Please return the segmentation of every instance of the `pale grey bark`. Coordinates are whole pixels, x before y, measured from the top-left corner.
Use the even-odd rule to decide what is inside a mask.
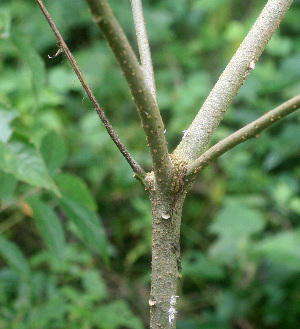
[[[148,86],[153,97],[157,104],[157,98],[154,74],[151,56],[150,48],[146,29],[146,25],[143,13],[142,2],[141,0],[131,0],[131,3],[134,21],[139,51],[142,68],[146,82]]]
[[[187,166],[187,170],[186,177],[192,177],[207,166],[213,161],[223,154],[230,150],[241,143],[255,137],[260,137],[261,132],[268,127],[273,124],[300,108],[300,95],[298,95],[280,105],[274,109],[268,112],[256,120],[248,124],[234,133],[214,145],[208,150],[198,158]]]
[[[251,70],[255,68],[255,64],[284,17],[286,12],[291,4],[293,0],[269,0],[253,26],[225,69],[189,128],[185,133],[180,143],[174,152],[174,157],[186,160],[187,162],[191,162],[200,156],[204,151],[212,135],[218,126],[224,115],[227,109],[237,94]]]
[[[180,232],[182,208],[186,194],[187,187],[182,187],[176,192],[167,191],[154,188],[154,184],[153,175],[148,175],[146,188],[148,192],[152,207],[152,261],[151,290],[149,303],[150,307],[150,328],[155,329],[167,329],[176,328],[177,309],[176,300],[179,296],[177,294],[179,281],[181,276],[180,239]],[[176,179],[181,180],[182,176]]]

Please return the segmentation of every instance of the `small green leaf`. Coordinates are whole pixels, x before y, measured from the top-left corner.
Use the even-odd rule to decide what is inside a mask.
[[[28,36],[15,33],[11,34],[11,41],[19,51],[20,55],[25,61],[29,67],[32,77],[32,83],[33,91],[35,95],[37,100],[38,100],[40,92],[44,86],[45,80],[45,66],[43,61],[40,56],[29,41]]]
[[[210,231],[217,234],[224,236],[231,236],[236,239],[240,239],[242,237],[249,236],[253,234],[258,233],[262,231],[265,225],[265,221],[260,212],[246,205],[230,202],[218,213],[213,223],[210,227]]]
[[[16,178],[21,181],[25,182],[31,185],[48,189],[51,189],[55,194],[60,195],[57,187],[48,174],[46,167],[40,154],[33,146],[27,143],[16,141],[10,143],[6,145],[0,141],[0,167],[4,172],[12,174]]]
[[[30,316],[26,323],[27,324],[26,328],[48,328],[52,327],[53,323],[61,321],[65,318],[68,310],[68,305],[64,300],[60,293],[57,293],[52,296],[52,298],[48,300],[44,303],[39,304],[33,307],[30,313]]]
[[[90,208],[81,203],[77,200],[74,199],[69,195],[63,192],[62,197],[58,200],[62,208],[70,220],[72,220],[78,230],[80,237],[84,242],[90,246],[101,255],[107,263],[109,258],[108,251],[108,243],[103,226],[102,225],[101,220],[97,213]]]
[[[300,270],[300,230],[296,230],[294,231],[290,231],[278,234],[274,236],[266,238],[263,240],[255,244],[252,250],[255,255],[266,258],[266,257],[279,262],[286,265],[296,267]]]
[[[199,251],[192,251],[185,253],[182,262],[182,273],[184,277],[193,280],[199,280],[197,281],[208,279],[218,280],[224,277],[224,274],[221,266],[215,261]]]
[[[102,328],[111,329],[117,329],[123,327],[134,329],[144,329],[144,327],[141,320],[134,315],[131,311],[127,303],[123,300],[118,300],[101,307],[94,313],[95,323]]]
[[[62,193],[62,198],[57,199],[70,220],[72,220],[76,227],[79,235],[81,239],[95,250],[100,253],[107,263],[109,258],[108,253],[108,243],[103,226],[102,225],[101,219],[96,212],[96,204],[84,181],[77,177],[67,174],[56,174],[55,180]]]
[[[10,125],[10,124],[15,118],[19,116],[18,112],[14,110],[8,110],[0,109],[0,141],[4,142],[5,143],[9,140],[13,132],[13,130]]]
[[[225,264],[232,265],[235,260],[245,253],[249,247],[249,242],[244,236],[240,237],[227,236],[223,236],[218,239],[210,246],[209,253],[213,260],[221,264]]]
[[[98,270],[93,269],[89,269],[91,270],[84,271],[82,275],[82,284],[89,296],[89,298],[91,298],[95,301],[101,301],[107,297],[107,292],[105,282],[101,277]]]
[[[25,279],[28,279],[30,275],[30,270],[29,265],[25,257],[19,247],[15,244],[6,239],[3,235],[0,234],[0,253],[7,263],[19,273],[19,275]]]
[[[0,183],[1,181],[0,188],[0,200],[5,201],[9,201],[13,199],[15,190],[17,185],[17,181],[15,177],[13,175],[4,173],[1,169],[0,172]]]
[[[65,240],[64,231],[61,223],[55,212],[45,203],[41,201],[35,197],[31,197],[27,199],[33,211],[35,221],[42,236],[49,248],[55,255],[57,258],[62,260],[64,258],[65,248]]]
[[[80,204],[92,209],[93,210],[97,210],[97,205],[86,184],[80,177],[77,177],[70,174],[64,173],[56,174],[54,178],[57,184],[61,190],[63,192],[69,196],[74,200]]]
[[[61,167],[64,163],[66,159],[67,155],[67,149],[64,141],[62,137],[57,134],[56,132],[52,131],[46,135],[42,142],[41,148],[41,152],[42,154],[48,169],[51,172],[53,172]]]
[[[218,213],[213,223],[209,226],[209,231],[218,235],[218,239],[210,246],[210,255],[221,263],[230,264],[238,257],[246,251],[249,247],[251,235],[260,233],[265,228],[265,220],[261,214],[254,206],[256,202],[254,198],[247,198],[244,200],[238,197],[234,197],[225,199],[225,205]]]

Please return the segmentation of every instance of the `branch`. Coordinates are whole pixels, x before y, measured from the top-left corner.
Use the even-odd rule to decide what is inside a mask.
[[[204,151],[213,133],[222,119],[227,109],[237,94],[251,70],[255,68],[255,64],[269,41],[276,30],[293,0],[269,0],[258,18],[222,74],[189,128],[182,138],[182,140],[174,152],[175,157],[191,162],[201,155]]]
[[[258,119],[247,125],[224,139],[213,146],[187,167],[187,172],[186,176],[193,176],[197,173],[202,170],[207,166],[214,160],[223,154],[241,143],[246,141],[251,138],[259,137],[261,132],[268,127],[289,114],[300,108],[300,94],[291,99],[265,114]]]
[[[153,68],[150,49],[146,28],[146,24],[144,18],[142,4],[142,0],[131,0],[131,3],[134,21],[137,38],[140,56],[140,58],[142,65],[142,69],[145,77],[146,83],[147,83],[153,97],[157,104],[157,97],[155,83]]]
[[[55,35],[62,49],[66,55],[70,62],[74,70],[87,94],[95,109],[106,129],[111,138],[125,158],[135,173],[143,174],[144,170],[140,166],[134,159],[121,141],[117,134],[111,125],[109,121],[105,115],[103,110],[98,103],[94,95],[85,79],[74,58],[57,28],[46,8],[41,0],[36,0]]]
[[[157,183],[165,181],[169,177],[172,169],[171,161],[169,157],[166,139],[164,133],[164,126],[158,106],[150,91],[141,68],[125,34],[113,13],[111,8],[106,0],[85,0],[88,2],[94,21],[100,29],[103,35],[107,41],[115,56],[120,66],[129,86],[138,110],[141,119],[142,125],[146,135],[146,139],[149,147],[153,163],[153,167]]]

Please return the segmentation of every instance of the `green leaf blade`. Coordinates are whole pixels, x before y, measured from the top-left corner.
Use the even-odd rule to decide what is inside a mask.
[[[300,229],[292,231],[290,231],[279,233],[274,236],[268,237],[257,243],[253,247],[253,253],[257,256],[265,258],[266,257],[285,265],[294,267],[300,270]]]
[[[10,266],[16,270],[20,276],[27,280],[30,276],[30,268],[28,263],[25,257],[19,247],[15,244],[8,240],[2,235],[0,233],[0,253],[5,260]]]
[[[65,237],[63,227],[58,217],[54,211],[45,203],[41,201],[35,197],[28,198],[29,204],[33,211],[35,220],[39,230],[48,247],[55,255],[58,259],[62,260],[64,259],[65,245]]]
[[[32,78],[32,85],[33,91],[38,102],[40,92],[44,88],[45,79],[45,67],[44,63],[42,59],[38,53],[33,47],[29,41],[28,36],[23,35],[14,33],[11,36],[11,40],[14,45],[18,50],[21,56],[27,64],[31,72]]]
[[[57,200],[68,217],[74,224],[80,238],[102,256],[107,264],[109,259],[108,248],[108,243],[104,229],[100,218],[96,211],[96,204],[84,181],[77,177],[67,174],[59,174],[55,176],[55,180],[60,189],[62,197]]]
[[[10,125],[10,124],[15,118],[19,116],[18,112],[14,110],[5,110],[0,108],[0,141],[4,143],[8,142],[13,132],[13,130]]]
[[[41,147],[41,152],[42,154],[48,169],[51,173],[55,171],[60,168],[64,163],[66,159],[67,155],[67,149],[65,144],[63,138],[56,133],[57,132],[51,131],[53,132],[48,133],[43,140]]]
[[[5,173],[10,174],[14,176],[19,180],[34,186],[49,189],[53,191],[56,195],[60,195],[57,187],[49,175],[46,167],[42,158],[40,154],[32,145],[22,142],[15,141],[10,143],[6,145],[0,141],[0,167]]]
[[[61,198],[59,200],[60,205],[70,220],[72,220],[78,230],[80,237],[85,243],[91,247],[102,256],[107,264],[109,259],[108,248],[108,242],[100,218],[96,212],[82,204],[63,193]]]

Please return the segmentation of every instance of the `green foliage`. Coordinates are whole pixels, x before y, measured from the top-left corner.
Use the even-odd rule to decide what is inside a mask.
[[[58,217],[54,211],[45,203],[41,201],[35,197],[28,198],[29,204],[33,212],[33,216],[36,221],[37,226],[45,242],[51,251],[57,259],[63,261],[64,257],[65,249],[65,240],[63,228],[61,223]]]
[[[97,270],[92,268],[92,258],[90,254],[74,245],[68,244],[65,249],[65,255],[63,264],[49,252],[40,252],[30,259],[32,271],[29,273],[29,266],[21,251],[13,244],[1,238],[1,255],[8,254],[13,263],[11,268],[3,268],[0,273],[1,304],[0,309],[0,327],[11,329],[15,328],[28,329],[39,327],[47,329],[58,328],[64,329],[79,328],[92,328],[115,329],[121,326],[139,329],[144,328],[140,320],[134,316],[125,301],[120,300],[110,301],[105,282]],[[44,269],[49,267],[50,271]]]
[[[2,0],[0,6],[0,307],[0,327],[9,329],[98,328],[103,329],[147,327],[151,252],[151,209],[143,190],[111,141],[89,102],[64,55],[49,59],[58,50],[53,35],[34,1]],[[260,139],[249,141],[226,154],[204,171],[194,184],[185,204],[182,225],[182,257],[183,277],[178,298],[179,312],[178,328],[195,329],[259,328],[263,329],[298,328],[299,324],[300,253],[299,222],[300,210],[299,131],[299,114],[295,113],[261,135]],[[242,40],[262,7],[261,1],[218,0],[168,1],[145,1],[145,13],[154,63],[159,103],[166,126],[170,150],[175,147],[228,61]],[[136,112],[124,79],[106,44],[92,21],[84,1],[51,0],[47,6],[99,101],[124,143],[143,167],[150,169],[150,158]],[[299,3],[295,2],[226,115],[212,142],[216,142],[299,92],[300,70]],[[111,0],[112,5],[136,51],[136,43],[129,3]]]
[[[2,256],[12,268],[22,276],[26,278],[28,278],[30,271],[29,265],[26,259],[22,253],[18,246],[8,240],[2,236],[0,236],[0,252]]]

